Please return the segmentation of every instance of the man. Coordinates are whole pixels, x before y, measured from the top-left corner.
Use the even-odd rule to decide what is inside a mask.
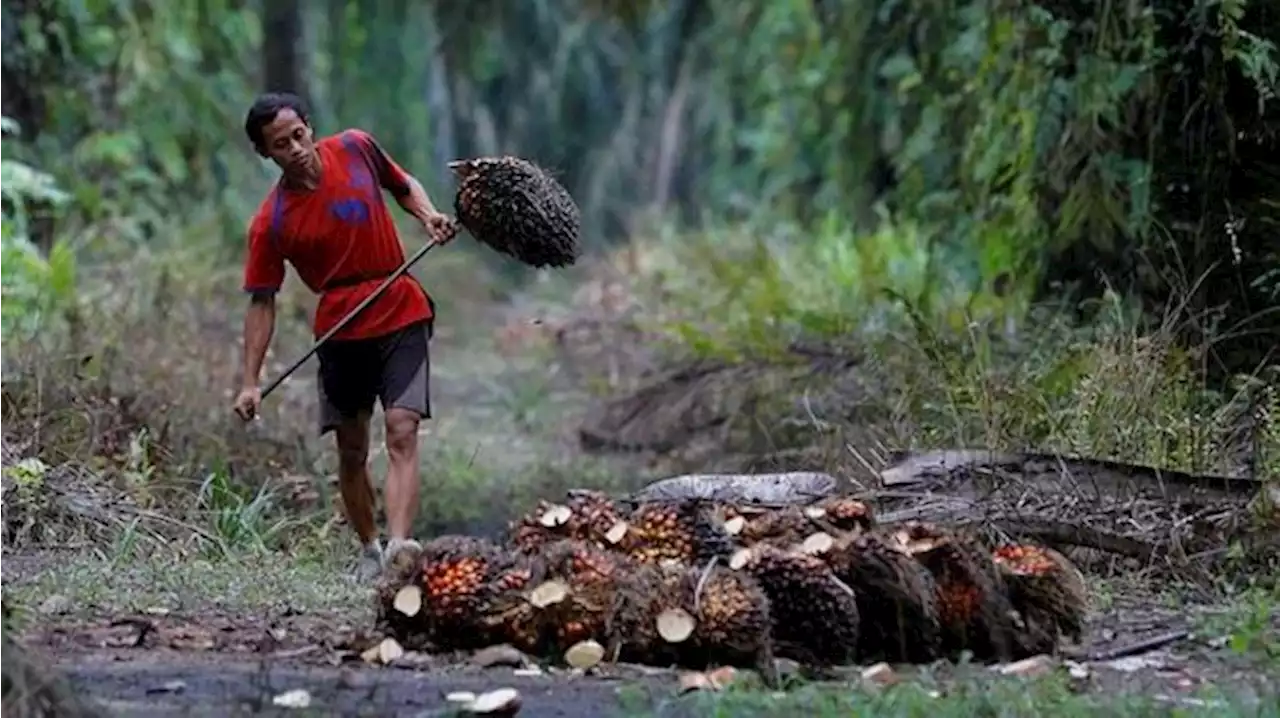
[[[381,190],[389,190],[400,206],[421,224],[432,241],[443,244],[452,238],[451,219],[436,210],[420,183],[388,156],[370,134],[355,128],[316,141],[305,104],[291,93],[270,93],[259,96],[248,112],[244,130],[258,153],[278,165],[283,172],[250,221],[243,284],[251,298],[244,322],[243,382],[233,409],[245,422],[254,418],[259,408],[261,368],[275,325],[275,297],[285,278],[285,262],[292,264],[303,283],[320,297],[312,329],[318,338],[373,292],[404,260],[404,251]],[[363,547],[356,577],[367,582],[400,550],[417,544],[409,537],[418,506],[419,475],[417,433],[420,420],[430,418],[428,343],[435,314],[429,296],[411,275],[405,274],[319,351],[320,433],[335,432],[339,459],[339,487],[346,514]],[[384,489],[389,538],[385,554],[378,535],[368,463],[371,415],[376,398],[383,406],[389,466]]]

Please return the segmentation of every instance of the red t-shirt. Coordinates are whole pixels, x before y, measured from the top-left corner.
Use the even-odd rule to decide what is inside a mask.
[[[373,137],[360,129],[349,129],[316,142],[323,169],[319,185],[312,191],[285,188],[278,182],[268,194],[250,222],[243,288],[250,293],[278,292],[285,277],[285,260],[292,264],[303,283],[320,297],[313,328],[317,337],[329,330],[370,294],[405,261],[405,255],[381,188],[400,198],[409,192],[409,175],[383,151]],[[377,337],[434,316],[430,300],[418,281],[406,273],[333,338],[353,339]]]

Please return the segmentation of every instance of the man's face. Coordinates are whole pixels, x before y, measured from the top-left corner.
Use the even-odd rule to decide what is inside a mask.
[[[291,109],[286,108],[279,111],[274,119],[263,128],[263,146],[259,149],[263,155],[270,158],[284,171],[294,173],[310,170],[315,160],[315,148],[312,129]]]

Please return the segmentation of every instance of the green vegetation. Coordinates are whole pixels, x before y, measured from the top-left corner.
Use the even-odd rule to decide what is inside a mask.
[[[929,716],[1076,716],[1087,715],[1135,717],[1142,716],[1203,716],[1260,717],[1277,715],[1275,693],[1265,690],[1253,700],[1222,694],[1212,689],[1179,696],[1120,695],[1103,698],[1073,690],[1063,676],[1044,679],[993,679],[982,677],[951,683],[943,693],[926,682],[903,683],[878,692],[814,684],[779,696],[759,691],[732,691],[722,695],[702,695],[659,702],[656,708],[649,708],[641,696],[629,694],[629,715],[667,715],[664,708],[686,702],[699,715],[718,718],[732,716],[771,716],[803,714],[825,717],[864,715],[904,717]]]
[[[1174,306],[1162,317],[1146,318],[1137,304],[1112,291],[1081,306],[1091,319],[1075,320],[1062,300],[1015,301],[974,292],[932,268],[918,232],[884,229],[864,236],[837,231],[815,235],[806,242],[736,235],[691,241],[684,237],[654,269],[663,303],[652,324],[693,356],[737,362],[758,361],[784,366],[807,361],[793,352],[797,342],[831,343],[863,359],[857,368],[870,394],[840,397],[821,419],[840,424],[843,410],[857,408],[852,425],[877,425],[886,444],[907,449],[958,446],[1058,451],[1201,472],[1234,472],[1251,456],[1263,476],[1280,477],[1280,443],[1276,443],[1277,375],[1273,367],[1237,375],[1219,385],[1207,382],[1202,372],[1212,350],[1177,341],[1188,314]],[[831,383],[806,373],[789,385],[820,392]],[[1241,436],[1241,422],[1256,422],[1256,436]],[[772,407],[749,421],[767,420]]]

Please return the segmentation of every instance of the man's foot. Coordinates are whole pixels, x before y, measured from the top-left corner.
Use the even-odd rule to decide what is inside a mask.
[[[383,551],[380,541],[376,540],[362,548],[355,572],[355,580],[360,583],[368,583],[376,579],[381,573],[383,562]]]
[[[406,567],[416,561],[423,549],[418,541],[411,539],[394,539],[390,539],[382,556],[382,564],[383,570],[397,570]]]

